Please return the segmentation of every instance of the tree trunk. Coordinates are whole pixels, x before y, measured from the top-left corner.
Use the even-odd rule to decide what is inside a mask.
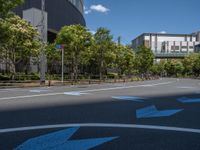
[[[102,81],[103,77],[103,51],[101,50],[100,60],[100,64],[99,68],[100,66],[99,70],[100,69],[99,71],[100,75],[99,73],[100,77],[100,81]]]

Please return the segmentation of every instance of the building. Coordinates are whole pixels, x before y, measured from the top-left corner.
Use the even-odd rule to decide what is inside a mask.
[[[186,34],[172,34],[152,33],[145,33],[141,35],[132,41],[132,48],[136,50],[137,50],[138,47],[143,45],[151,49],[157,58],[167,58],[171,57],[174,58],[179,57],[183,57],[188,54],[191,53],[195,52],[195,48],[199,43],[200,45],[200,32],[196,32],[198,33]]]
[[[200,53],[200,44],[199,44],[195,46],[195,51],[196,53]]]
[[[79,24],[83,25],[84,26],[86,25],[84,17],[84,7],[83,0],[46,0],[45,8],[46,14],[47,12],[48,27],[47,32],[48,30],[48,40],[49,42],[53,42],[55,40],[56,36],[56,35],[61,28],[66,25]],[[25,3],[14,10],[15,13],[23,18],[24,18],[24,11],[34,8],[40,10],[41,8],[41,0],[25,0]]]

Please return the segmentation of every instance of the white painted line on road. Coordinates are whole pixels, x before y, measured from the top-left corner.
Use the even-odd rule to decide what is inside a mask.
[[[71,92],[77,92],[81,93],[94,92],[107,91],[111,90],[126,89],[131,88],[142,87],[151,86],[166,85],[173,83],[175,82],[162,82],[164,83],[149,84],[129,86],[117,87],[111,88],[95,89],[90,90],[78,91],[68,91]],[[45,94],[31,95],[20,96],[12,97],[6,97],[0,98],[0,101],[4,100],[19,99],[30,98],[37,97],[52,96],[60,95],[64,95],[64,92],[59,92],[61,93],[49,93]]]
[[[35,97],[39,97],[50,96],[61,95],[64,93],[46,93],[48,94],[44,94],[32,95],[21,96],[11,97],[6,97],[0,98],[0,102],[2,100],[6,100],[17,99],[30,98]]]
[[[11,89],[0,89],[0,92],[5,92],[18,91],[25,91],[23,90],[18,88],[15,88]]]
[[[200,129],[185,128],[177,127],[160,126],[152,125],[146,125],[128,124],[118,124],[100,123],[83,123],[79,124],[64,124],[48,125],[36,126],[26,127],[12,128],[4,129],[0,129],[0,134],[5,133],[19,132],[28,131],[38,130],[51,129],[65,128],[78,127],[91,127],[112,128],[123,128],[138,129],[142,129],[157,130],[170,131],[187,132],[192,133],[196,133],[200,134]]]
[[[74,92],[64,92],[64,95],[77,96],[88,95],[92,95],[88,93]]]
[[[188,87],[190,86],[186,87],[188,86],[184,86],[182,87],[176,87],[179,89],[194,89],[196,87]]]
[[[111,88],[97,89],[90,90],[80,91],[78,92],[93,92],[106,91],[110,90],[125,89],[139,87],[155,86],[161,85],[165,85],[173,83],[174,82],[162,82],[164,83],[151,84],[141,85],[129,86],[117,87]]]

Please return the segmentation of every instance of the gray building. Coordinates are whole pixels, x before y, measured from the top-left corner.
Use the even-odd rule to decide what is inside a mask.
[[[188,54],[191,53],[195,52],[195,48],[199,43],[200,45],[200,32],[196,32],[198,33],[186,34],[172,34],[152,33],[145,33],[139,36],[135,39],[132,42],[132,48],[135,50],[137,50],[139,46],[145,46],[151,49],[157,58],[174,57],[183,57]]]
[[[48,34],[48,40],[49,42],[53,42],[56,37],[56,35],[61,28],[66,25],[80,24],[84,26],[86,25],[84,17],[84,5],[83,0],[46,0],[45,8],[47,13],[48,19],[47,17],[48,23],[48,30],[47,28]],[[41,0],[25,0],[25,3],[14,10],[15,13],[23,18],[23,13],[24,11],[32,8],[41,9]]]
[[[45,33],[44,40],[50,42],[50,43],[55,41],[56,36],[59,31],[63,26],[68,25],[79,24],[84,26],[86,25],[84,17],[84,1],[82,0],[46,0],[45,7],[44,21],[45,23]],[[16,14],[28,21],[34,26],[38,28],[38,31],[41,32],[41,27],[42,29],[41,22],[42,18],[41,11],[41,4],[42,0],[24,0],[24,3],[20,6],[17,7],[14,11]],[[17,71],[21,71],[27,68],[28,67],[31,72],[37,72],[38,70],[38,66],[35,62],[35,58],[30,58],[30,62],[29,64],[25,64],[24,62],[20,63],[16,68]],[[6,66],[5,60],[0,60],[0,72],[2,72],[6,70],[9,70]]]
[[[199,44],[195,46],[195,51],[196,53],[200,53],[200,44]]]

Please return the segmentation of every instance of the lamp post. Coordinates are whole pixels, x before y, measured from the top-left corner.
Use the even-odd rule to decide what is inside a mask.
[[[40,55],[40,84],[43,85],[45,84],[45,79],[46,65],[45,61],[46,59],[44,50],[45,48],[46,39],[47,33],[44,32],[46,32],[45,27],[45,0],[41,0],[41,11],[42,9],[41,14],[41,37],[42,45]]]

